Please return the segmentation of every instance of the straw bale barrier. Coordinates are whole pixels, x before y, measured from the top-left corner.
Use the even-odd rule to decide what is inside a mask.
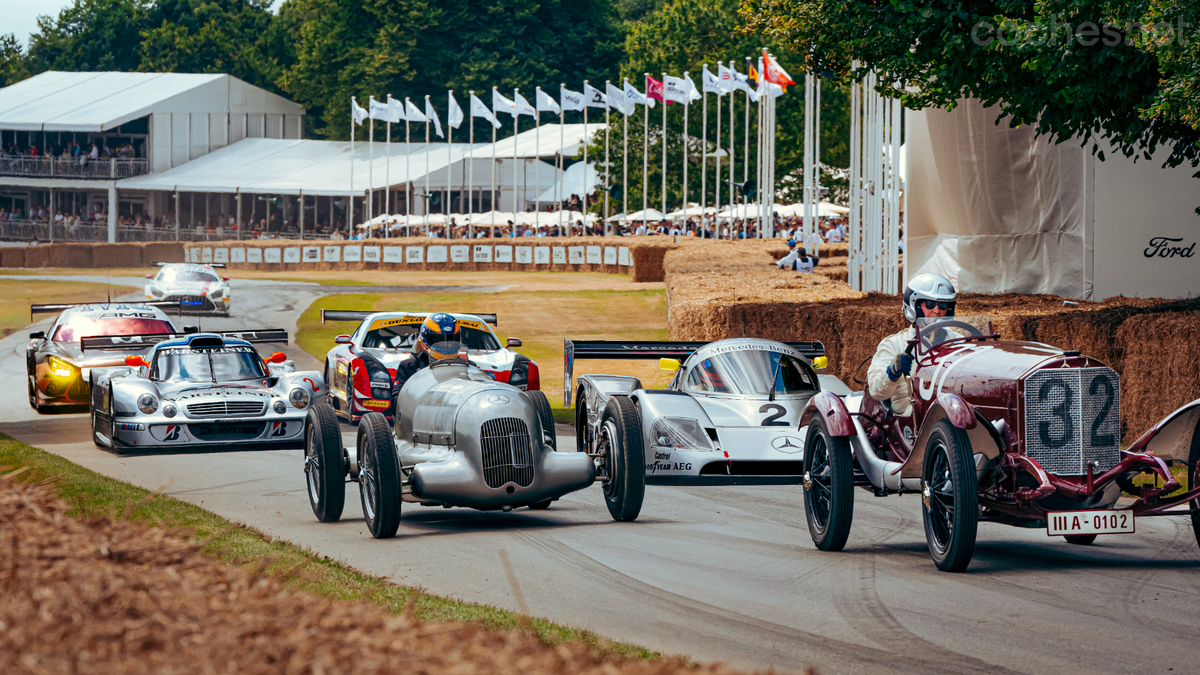
[[[23,248],[25,252],[24,259],[24,267],[29,268],[44,268],[50,266],[50,250],[54,245],[37,245]]]
[[[1200,311],[1144,313],[1130,316],[1117,327],[1115,342],[1121,353],[1121,410],[1123,439],[1128,443],[1133,441],[1151,426],[1182,405],[1200,397],[1200,340]],[[1200,309],[1200,303],[1192,301],[1193,309]]]
[[[52,484],[22,485],[0,476],[0,521],[5,523],[0,551],[0,626],[0,673],[244,673],[248,675],[287,673],[452,673],[467,675],[507,672],[595,675],[716,675],[736,672],[721,665],[693,666],[682,661],[605,658],[581,641],[548,646],[526,628],[501,632],[485,629],[477,623],[426,623],[405,615],[393,615],[365,602],[333,600],[287,589],[281,579],[210,559],[197,552],[199,545],[171,536],[168,529],[97,516],[84,521],[67,515],[69,504],[53,498]]]
[[[0,247],[0,268],[18,268],[25,267],[25,247]]]
[[[69,243],[65,242],[22,247],[3,247],[0,251],[0,268],[126,268],[147,266],[157,262],[184,262],[184,242],[116,243]]]

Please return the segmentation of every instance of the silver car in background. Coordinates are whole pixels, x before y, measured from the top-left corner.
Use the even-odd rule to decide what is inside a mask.
[[[161,269],[155,274],[147,274],[144,292],[146,300],[178,302],[183,306],[184,310],[218,312],[228,315],[231,307],[231,289],[228,277],[220,275],[215,270],[225,268],[224,264],[163,263],[154,263]]]

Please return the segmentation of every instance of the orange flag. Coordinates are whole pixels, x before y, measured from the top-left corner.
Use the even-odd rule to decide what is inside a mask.
[[[763,51],[763,75],[765,80],[778,85],[786,89],[786,86],[795,84],[788,73],[772,58],[768,55],[765,49]]]

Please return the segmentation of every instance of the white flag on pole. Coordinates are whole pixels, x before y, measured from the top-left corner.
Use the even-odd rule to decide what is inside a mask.
[[[705,65],[702,72],[703,88],[704,93],[713,93],[719,96],[723,95],[725,92],[718,77],[711,73]]]
[[[584,97],[582,93],[568,90],[564,87],[560,87],[560,96],[561,106],[563,111],[583,111],[585,106],[584,101]]]
[[[689,74],[685,72],[684,79],[688,94],[692,101],[700,100],[702,95],[694,83],[691,79]]]
[[[536,90],[536,98],[537,110],[543,112],[552,112],[561,115],[561,109],[559,105],[553,98],[538,87]]]
[[[405,114],[408,121],[415,122],[428,122],[428,120],[424,114],[416,106],[410,99],[406,99],[405,108]]]
[[[692,101],[688,89],[688,83],[681,78],[670,76],[665,76],[663,81],[664,83],[664,90],[663,95],[665,99],[684,104],[688,104]]]
[[[352,105],[352,116],[356,125],[361,125],[368,117],[368,111],[359,105],[353,96],[351,101]]]
[[[653,108],[656,104],[656,100],[647,97],[636,89],[636,87],[630,83],[628,79],[625,79],[623,93],[625,98],[632,106],[639,104]]]
[[[585,82],[583,95],[587,106],[595,108],[608,108],[608,103],[606,98],[603,93]]]
[[[492,112],[497,115],[502,112],[507,113],[516,118],[517,115],[515,102],[506,97],[493,87],[493,95]]]
[[[532,117],[536,117],[537,110],[518,92],[514,92],[514,97],[513,101],[515,106],[514,116],[523,115],[527,115]]]
[[[633,112],[634,106],[631,102],[627,101],[623,90],[610,82],[606,84],[606,91],[605,96],[610,106],[627,116]]]
[[[459,128],[464,120],[464,114],[451,91],[448,96],[448,112],[447,123],[450,128],[455,129]]]
[[[732,73],[725,65],[719,64],[718,71],[719,85],[723,93],[730,93],[736,89]]]
[[[427,120],[432,122],[434,125],[434,130],[439,138],[445,137],[441,126],[440,119],[436,111],[428,97],[426,97],[425,108],[424,114]]]
[[[389,120],[389,112],[388,105],[385,103],[377,101],[372,95],[369,99],[369,117],[372,119],[378,120],[386,122]]]
[[[758,102],[758,92],[756,91],[750,86],[748,76],[737,72],[736,69],[732,69],[732,73],[734,77],[735,84],[735,88],[744,91],[754,102]]]
[[[491,122],[495,128],[500,128],[501,125],[492,112],[476,95],[471,94],[470,106],[471,108],[471,115],[474,117],[480,117]]]

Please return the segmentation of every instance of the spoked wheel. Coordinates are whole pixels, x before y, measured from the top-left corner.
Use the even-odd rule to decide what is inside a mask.
[[[809,427],[806,439],[804,458],[804,502],[810,534],[818,550],[837,551],[844,549],[851,526],[853,514],[853,464],[848,439],[830,435],[822,418],[816,415]]]
[[[395,535],[399,527],[401,514],[401,481],[398,457],[390,429],[383,414],[371,411],[362,417],[359,426],[357,440],[357,449],[360,466],[360,494],[365,519],[373,537],[379,539],[389,538]]]
[[[1084,535],[1065,535],[1066,542],[1076,545],[1091,545],[1097,538],[1097,534],[1086,534]]]
[[[596,449],[598,468],[608,479],[602,484],[606,504],[614,521],[633,521],[638,517],[644,498],[645,488],[645,463],[640,415],[635,404],[626,396],[613,396],[606,406],[601,419],[601,427]]]
[[[929,551],[939,570],[950,572],[962,572],[968,565],[972,557],[977,533],[978,513],[976,480],[970,443],[966,433],[944,419],[936,424],[926,444],[923,471],[923,517]]]
[[[556,450],[556,431],[551,406],[544,392],[536,390],[526,392],[538,414],[542,426],[551,451]]]
[[[335,413],[331,407],[322,402],[314,402],[310,408],[305,421],[305,471],[309,498],[314,514],[320,522],[338,522],[343,511],[345,498],[345,465],[340,430]]]

